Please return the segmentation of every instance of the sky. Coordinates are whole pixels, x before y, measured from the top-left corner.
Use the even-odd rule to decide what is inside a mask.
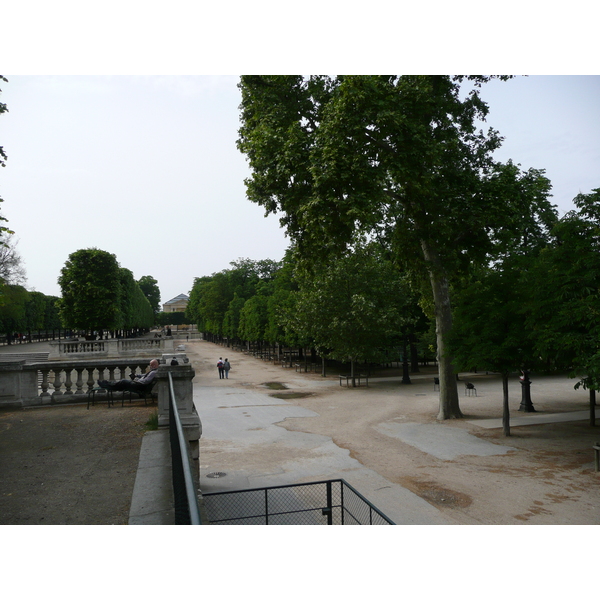
[[[236,147],[239,118],[239,76],[8,75],[0,97],[10,111],[0,116],[0,141],[8,155],[7,167],[0,172],[0,195],[4,200],[1,209],[18,238],[18,248],[28,273],[27,286],[49,295],[61,295],[57,280],[69,255],[79,249],[96,247],[114,254],[122,267],[130,269],[136,279],[149,274],[158,281],[162,303],[191,289],[195,278],[221,271],[240,258],[281,260],[289,242],[275,215],[265,217],[263,208],[246,200],[244,180],[250,173],[246,160]],[[496,155],[499,160],[520,163],[523,169],[544,169],[553,186],[552,200],[562,214],[573,207],[572,198],[600,186],[600,76],[542,76],[517,77],[507,82],[493,81],[483,87],[482,95],[491,108],[485,125],[498,129],[505,139]]]

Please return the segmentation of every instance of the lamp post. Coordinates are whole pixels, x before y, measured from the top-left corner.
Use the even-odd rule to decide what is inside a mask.
[[[524,369],[520,378],[520,382],[522,387],[522,400],[518,411],[529,412],[536,412],[531,400],[530,388],[531,382],[529,378],[529,372],[525,369]]]

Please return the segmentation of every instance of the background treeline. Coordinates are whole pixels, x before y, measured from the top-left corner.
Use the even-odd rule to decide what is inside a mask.
[[[23,286],[3,284],[0,289],[0,339],[2,343],[13,343],[19,341],[31,341],[41,339],[53,339],[61,334],[62,325],[59,315],[57,305],[59,298],[54,296],[47,296],[40,292],[34,291],[27,291]]]
[[[419,305],[419,295],[415,292],[407,274],[402,272],[387,258],[379,245],[375,243],[357,247],[343,259],[317,267],[302,262],[292,247],[281,262],[270,260],[255,261],[243,259],[230,263],[232,268],[205,277],[195,278],[186,313],[208,340],[280,356],[287,352],[287,356],[311,357],[311,361],[328,358],[350,364],[352,370],[356,363],[387,363],[400,360],[401,355],[408,356],[406,347],[413,346],[416,366],[417,340],[423,341],[421,355],[434,356],[429,320]]]
[[[357,244],[342,257],[322,263],[303,261],[293,246],[281,262],[240,260],[231,263],[230,269],[195,279],[186,315],[210,341],[276,354],[285,348],[344,362],[388,363],[406,358],[432,359],[435,354],[434,309],[431,291],[417,270],[403,269],[393,262],[384,242]],[[506,381],[510,373],[533,370],[567,372],[586,388],[596,389],[600,384],[600,188],[587,195],[581,194],[574,199],[576,209],[560,218],[549,205],[543,219],[525,220],[502,240],[503,252],[485,266],[472,264],[451,279],[453,326],[447,344],[457,371],[484,370],[501,373]]]
[[[90,338],[101,336],[126,337],[148,331],[154,324],[160,297],[155,280],[147,275],[138,282],[134,280],[132,272],[120,266],[114,254],[95,249],[79,250],[70,255],[62,270],[59,280],[63,297],[47,296],[39,292],[26,290],[25,286],[3,283],[0,287],[0,328],[7,343],[17,340],[23,342],[23,335],[28,342],[37,339],[53,339],[66,331],[77,332]]]

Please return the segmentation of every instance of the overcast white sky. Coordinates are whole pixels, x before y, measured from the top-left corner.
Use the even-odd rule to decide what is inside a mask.
[[[369,6],[370,26],[365,27],[364,15],[358,10],[339,10],[336,2],[309,0],[300,5],[258,0],[250,5],[229,6],[173,0],[167,9],[153,2],[105,0],[101,9],[72,0],[57,0],[52,3],[24,0],[3,7],[3,30],[0,42],[3,70],[9,81],[0,83],[1,99],[10,111],[0,116],[0,143],[8,154],[7,167],[0,172],[0,210],[16,233],[28,276],[28,287],[59,296],[57,278],[70,253],[82,248],[97,247],[115,254],[121,265],[131,270],[136,279],[148,274],[158,279],[162,302],[191,289],[194,278],[220,271],[239,258],[280,260],[288,244],[276,215],[265,218],[263,208],[246,200],[243,179],[250,174],[244,157],[236,149],[239,109],[238,74],[246,72],[306,73],[451,72],[540,73],[535,76],[484,85],[483,96],[492,107],[487,122],[507,138],[497,156],[546,171],[554,186],[554,202],[565,212],[576,194],[600,186],[600,79],[597,75],[594,19],[583,18],[589,4],[573,0],[568,11],[539,11],[535,2],[507,0],[501,11],[484,9],[466,0],[450,4],[437,2],[391,10],[389,2],[374,0]],[[576,73],[584,75],[556,77],[553,73]],[[426,32],[415,25],[427,21]]]
[[[274,215],[264,219],[263,209],[245,199],[244,178],[250,174],[244,157],[236,148],[240,101],[237,76],[26,76],[8,74],[0,96],[10,110],[0,117],[0,139],[9,157],[0,179],[1,209],[19,238],[18,247],[27,269],[29,287],[47,294],[60,295],[57,278],[70,253],[82,248],[96,247],[114,253],[122,266],[131,270],[136,279],[149,274],[158,280],[163,302],[191,290],[194,278],[222,270],[239,257],[280,260],[289,242]],[[600,76],[531,76],[486,85],[482,94],[491,106],[487,124],[499,130],[506,138],[498,157],[504,161],[510,158],[524,166],[545,169],[553,184],[553,201],[562,212],[572,208],[572,197],[600,185]]]

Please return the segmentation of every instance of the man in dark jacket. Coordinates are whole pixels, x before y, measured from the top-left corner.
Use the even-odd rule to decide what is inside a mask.
[[[124,379],[115,382],[103,380],[98,382],[98,385],[103,388],[115,391],[124,391],[129,390],[134,391],[146,388],[155,378],[159,364],[157,359],[150,360],[150,371],[144,375],[136,376],[132,379]]]

